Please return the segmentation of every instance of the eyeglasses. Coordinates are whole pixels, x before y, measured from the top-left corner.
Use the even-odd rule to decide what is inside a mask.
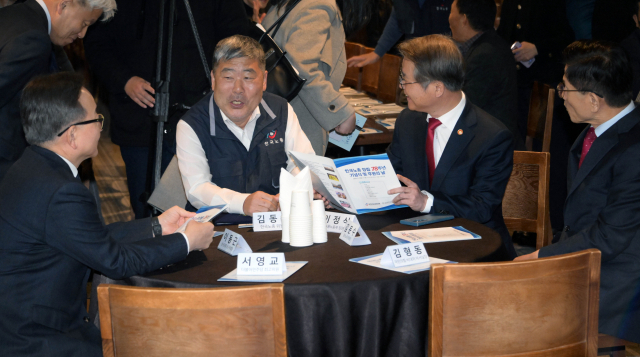
[[[593,91],[584,89],[586,90],[573,89],[575,90],[566,89],[564,82],[560,82],[557,86],[556,90],[559,97],[562,98],[563,96],[563,92],[569,92],[573,91],[580,92],[588,92],[592,93],[601,98],[603,98],[603,96]]]
[[[404,82],[404,79],[402,75],[399,75],[399,84],[400,86],[404,91],[405,85],[419,83],[421,82]]]
[[[80,122],[76,123],[70,125],[60,132],[57,136],[59,137],[61,136],[68,130],[73,126],[84,125],[97,122],[100,122],[101,126],[101,132],[104,125],[104,117],[102,114],[98,114],[98,118]]]

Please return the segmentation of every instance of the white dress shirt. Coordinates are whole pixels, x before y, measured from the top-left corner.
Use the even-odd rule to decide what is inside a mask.
[[[622,118],[635,109],[635,104],[632,100],[628,105],[628,106],[612,118],[601,124],[596,128],[594,130],[596,137],[600,136],[608,129],[616,123]]]
[[[462,91],[462,97],[459,103],[450,111],[437,118],[442,123],[434,130],[434,157],[436,170],[437,170],[437,166],[444,151],[448,141],[466,105],[466,97]],[[423,190],[422,193],[429,197],[424,209],[420,212],[425,213],[429,213],[433,205],[434,197],[432,194],[427,191]],[[432,116],[429,114],[427,116],[427,123]]]
[[[243,205],[250,193],[241,193],[221,187],[210,181],[212,177],[206,154],[195,131],[184,121],[180,120],[177,126],[176,138],[178,163],[187,199],[196,208],[213,205],[229,204],[229,213],[244,214]],[[285,135],[284,152],[293,151],[314,154],[310,141],[302,130],[297,117],[290,104],[288,104],[288,117]],[[257,120],[260,116],[260,108],[256,107],[244,128],[240,128],[234,123],[220,110],[221,116],[225,124],[234,135],[239,139],[248,151],[249,149]],[[287,163],[287,170],[295,175],[299,170],[289,157]]]

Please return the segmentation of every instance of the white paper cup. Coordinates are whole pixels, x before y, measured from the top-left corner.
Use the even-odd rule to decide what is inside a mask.
[[[289,230],[290,232],[289,220],[289,216],[283,216],[285,215],[281,216],[282,224],[282,242],[285,243],[289,243],[290,241],[290,237]]]
[[[313,224],[312,215],[308,215],[304,216],[289,216],[289,229],[290,245],[296,247],[304,247],[309,246],[313,244],[313,229],[312,231]]]
[[[290,217],[297,216],[309,216],[312,214],[310,205],[311,205],[309,198],[309,190],[293,190],[291,197],[291,204]]]
[[[315,200],[312,202],[313,222],[313,243],[323,243],[327,242],[326,218],[325,213],[325,208],[323,200]]]

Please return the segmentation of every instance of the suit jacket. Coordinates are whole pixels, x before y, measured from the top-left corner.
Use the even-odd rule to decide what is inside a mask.
[[[539,251],[539,257],[544,257],[573,252],[595,247],[602,252],[601,262],[599,328],[600,332],[612,335],[635,342],[640,342],[640,166],[638,161],[640,157],[640,106],[621,119],[595,140],[582,165],[578,170],[583,140],[587,130],[580,135],[574,144],[569,155],[568,176],[568,195],[565,202],[564,211],[565,232],[557,243],[543,248]]]
[[[503,123],[511,132],[519,150],[524,148],[517,126],[517,74],[513,62],[513,55],[509,49],[509,46],[492,28],[477,38],[466,53],[464,58],[465,64],[465,79],[463,90],[468,99],[473,103]]]
[[[0,159],[11,161],[17,160],[27,146],[20,117],[19,103],[23,88],[33,77],[49,72],[52,46],[48,31],[48,23],[46,14],[40,5],[34,0],[30,0],[0,9],[0,153]]]
[[[24,154],[11,168],[0,185],[0,202],[10,203],[0,205],[0,319],[0,356],[32,356],[36,355],[67,356],[102,356],[99,331],[89,319],[86,310],[86,284],[91,267],[111,278],[118,279],[154,270],[168,264],[183,260],[187,254],[187,245],[181,233],[153,238],[150,219],[103,226],[93,197],[80,180],[74,177],[68,165],[57,154],[36,145],[26,149]]]
[[[562,52],[574,39],[574,34],[566,15],[566,4],[564,0],[504,0],[502,5],[500,23],[497,32],[510,46],[516,41],[526,41],[536,45],[538,53],[532,66],[528,69],[518,62],[513,63],[518,70],[518,86],[532,86],[533,81],[541,81],[555,87],[562,78],[564,66],[562,62]]]
[[[466,105],[449,139],[436,168],[432,186],[429,188],[429,175],[425,148],[428,125],[426,120],[427,114],[405,109],[397,119],[392,142],[387,150],[388,155],[395,171],[416,183],[421,190],[425,190],[433,194],[434,200],[431,212],[449,214],[479,222],[497,231],[503,240],[504,250],[497,259],[514,259],[515,252],[502,215],[502,200],[513,166],[513,142],[511,133],[503,124],[467,100]]]
[[[273,39],[286,54],[292,64],[307,81],[297,97],[290,102],[300,121],[300,125],[310,141],[317,155],[324,155],[328,139],[328,132],[333,129],[353,114],[354,110],[345,97],[338,92],[346,72],[345,35],[340,11],[335,0],[302,0],[288,15]],[[285,11],[284,7],[279,10],[275,5],[268,12],[262,23],[267,30]]]
[[[105,23],[101,22],[90,27],[84,40],[85,49],[88,62],[100,80],[107,88],[109,95],[109,107],[112,119],[111,128],[111,138],[114,143],[124,146],[149,147],[157,126],[150,115],[151,110],[140,107],[126,93],[124,89],[126,83],[132,76],[138,76],[148,81],[158,91],[155,79],[157,54],[159,1],[135,0],[117,0],[118,10],[116,16],[110,21]],[[190,106],[198,102],[212,87],[206,75],[210,68],[205,69],[200,57],[193,33],[183,1],[176,1],[175,13],[169,105],[179,103]],[[233,0],[196,0],[190,2],[191,7],[207,63],[208,68],[211,64],[214,48],[220,40],[236,34],[240,34],[254,37],[261,32],[246,16],[241,1]],[[168,125],[164,128],[174,129],[179,117],[176,117],[172,127]],[[165,44],[168,31],[168,23],[165,19]],[[170,2],[166,3],[166,15]],[[172,137],[167,138],[175,140],[175,132]]]

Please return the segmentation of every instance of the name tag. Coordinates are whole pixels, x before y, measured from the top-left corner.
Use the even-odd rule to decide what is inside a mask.
[[[351,220],[347,222],[339,238],[351,246],[359,246],[371,244],[371,242],[366,234],[358,222],[357,217],[353,216]]]
[[[429,258],[423,243],[419,242],[417,243],[411,243],[389,246],[386,248],[380,263],[383,265],[391,267],[400,267],[429,262]]]
[[[352,221],[355,216],[356,215],[339,213],[330,212],[326,212],[325,215],[327,227],[327,232],[340,233],[344,232],[346,226],[348,222]]]
[[[277,211],[275,212],[258,212],[253,214],[253,228],[254,232],[269,231],[282,231],[281,211]]]
[[[287,270],[284,253],[241,253],[238,255],[237,266],[237,275],[282,275]]]
[[[248,253],[252,252],[252,251],[248,244],[243,237],[243,236],[228,229],[226,229],[217,248],[222,251],[232,256],[236,256],[241,253]]]

